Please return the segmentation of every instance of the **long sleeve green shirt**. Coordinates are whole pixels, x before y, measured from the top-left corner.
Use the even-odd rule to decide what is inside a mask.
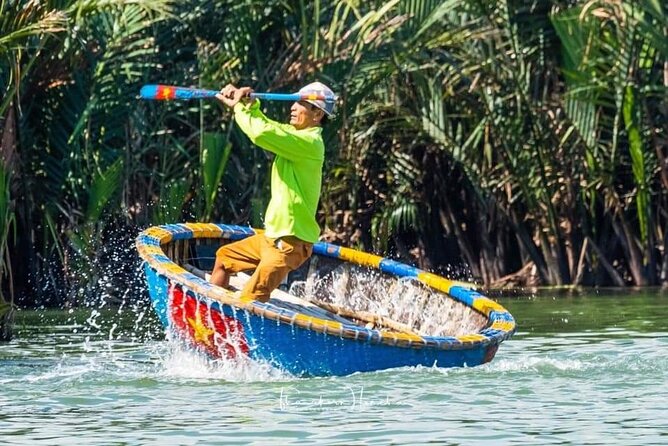
[[[271,198],[265,214],[265,233],[267,237],[276,238],[292,235],[304,241],[315,243],[320,235],[320,229],[315,218],[321,190],[322,170],[324,159],[324,146],[321,127],[314,127],[298,130],[289,124],[283,124],[269,119],[261,112],[258,100],[249,105],[240,103],[234,106],[234,116],[238,125],[254,144],[276,155],[271,170]]]

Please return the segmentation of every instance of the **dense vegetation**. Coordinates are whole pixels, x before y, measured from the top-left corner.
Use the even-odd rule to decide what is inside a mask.
[[[320,216],[327,239],[398,257],[438,272],[458,273],[462,264],[469,265],[465,273],[489,285],[515,284],[652,285],[668,281],[668,177],[666,133],[668,70],[668,22],[664,2],[657,0],[413,0],[395,1],[327,0],[214,0],[183,2],[165,0],[0,0],[0,190],[1,314],[7,314],[11,302],[79,304],[105,288],[119,289],[134,271],[132,239],[139,229],[157,223],[204,220],[259,225],[267,199],[268,158],[249,144],[217,103],[140,103],[136,95],[142,83],[159,82],[216,88],[230,82],[269,91],[292,91],[313,79],[329,83],[341,96],[338,117],[325,129],[328,158]],[[288,114],[285,104],[266,103],[266,112],[280,120]]]

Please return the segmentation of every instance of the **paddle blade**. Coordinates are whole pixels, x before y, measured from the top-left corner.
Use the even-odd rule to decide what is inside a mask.
[[[183,87],[153,84],[145,85],[140,89],[140,98],[148,100],[178,100],[199,99],[216,97],[217,91],[211,90],[206,90]]]

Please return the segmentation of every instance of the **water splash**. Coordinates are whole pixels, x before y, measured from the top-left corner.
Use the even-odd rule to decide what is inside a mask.
[[[380,315],[409,326],[421,335],[440,336],[455,336],[479,331],[486,323],[485,317],[443,293],[434,290],[412,278],[399,278],[391,277],[370,269],[346,264],[342,264],[323,276],[310,275],[306,281],[294,282],[289,290],[291,294],[309,299],[313,298],[327,303],[357,311],[365,311]]]
[[[167,353],[161,356],[161,370],[160,375],[164,377],[194,380],[221,380],[235,382],[254,382],[283,381],[292,379],[291,375],[273,367],[269,364],[251,359],[245,356],[239,356],[232,358],[212,359],[187,347],[177,340],[169,340]]]

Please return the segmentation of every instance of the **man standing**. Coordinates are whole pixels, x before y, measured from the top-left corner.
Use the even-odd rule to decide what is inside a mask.
[[[248,99],[252,89],[248,87],[237,88],[228,84],[217,96],[222,103],[233,109],[236,123],[255,145],[276,155],[271,168],[271,198],[265,214],[265,232],[221,247],[216,254],[216,259],[210,282],[219,286],[228,287],[230,275],[245,270],[256,269],[241,292],[241,296],[267,302],[272,291],[283,281],[289,272],[297,268],[311,256],[313,243],[318,240],[320,229],[315,218],[321,190],[322,170],[324,159],[324,144],[322,138],[322,125],[333,112],[334,101],[312,100],[297,101],[292,105],[289,124],[283,124],[269,119],[261,112],[259,101]],[[333,97],[333,92],[323,84],[316,82],[303,87],[298,93],[313,93]]]

